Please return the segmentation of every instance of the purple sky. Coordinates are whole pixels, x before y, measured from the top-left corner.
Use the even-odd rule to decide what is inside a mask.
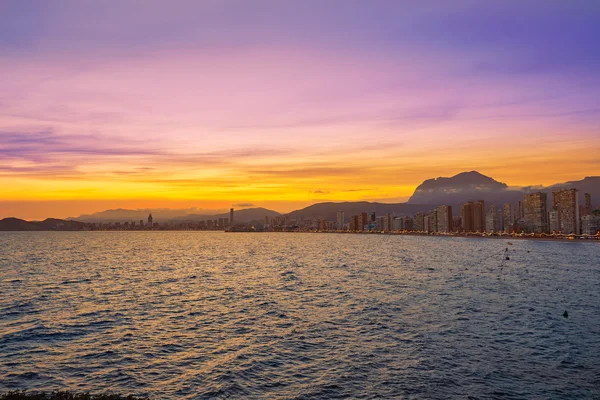
[[[27,201],[29,209],[16,211],[29,216],[37,201],[80,202],[84,211],[125,201],[151,200],[167,207],[170,202],[195,201],[186,205],[225,207],[234,203],[268,204],[283,210],[321,200],[403,200],[426,178],[477,169],[511,185],[546,184],[597,174],[600,170],[600,1],[225,1],[4,1],[0,2],[0,183],[8,190],[0,195],[0,216],[17,208],[3,209],[1,203]]]

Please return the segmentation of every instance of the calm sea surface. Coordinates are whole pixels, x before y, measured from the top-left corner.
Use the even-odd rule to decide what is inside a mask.
[[[366,235],[193,232],[0,232],[0,392],[15,389],[69,389],[99,392],[104,390],[172,399],[215,398],[386,398],[561,399],[600,398],[600,244],[592,243],[516,241],[455,238]]]

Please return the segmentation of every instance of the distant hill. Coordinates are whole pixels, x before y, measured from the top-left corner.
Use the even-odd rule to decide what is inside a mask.
[[[263,221],[265,216],[274,217],[281,215],[281,214],[275,211],[259,207],[255,208],[251,208],[239,210],[234,212],[234,222],[240,222]],[[200,221],[210,219],[227,218],[231,217],[228,212],[226,213],[211,215],[202,215],[192,214],[182,217],[174,218],[173,221]]]
[[[346,220],[352,215],[356,215],[362,212],[370,213],[374,212],[378,215],[390,214],[401,215],[411,215],[420,211],[430,211],[434,206],[423,204],[393,203],[363,202],[328,202],[315,204],[299,210],[294,211],[288,214],[291,218],[299,219],[302,218],[309,219],[314,216],[318,216],[328,220],[335,221],[337,217],[337,211],[344,211]]]
[[[553,190],[575,188],[580,191],[580,203],[583,203],[583,193],[591,193],[594,208],[600,203],[600,176],[590,176],[578,181],[559,183],[546,187],[536,187],[510,188],[504,183],[495,180],[476,171],[462,172],[452,177],[442,177],[426,180],[418,186],[407,203],[383,203],[362,201],[356,202],[327,202],[314,204],[308,207],[288,213],[292,219],[309,219],[318,216],[335,222],[337,211],[344,211],[346,220],[352,215],[356,215],[362,212],[375,213],[379,215],[390,214],[411,216],[420,211],[427,212],[439,205],[453,205],[455,215],[459,214],[460,206],[469,201],[483,200],[488,204],[495,204],[499,206],[505,203],[516,204],[527,193],[534,191],[548,192],[550,205]],[[30,222],[15,218],[6,218],[0,221],[0,230],[80,230],[85,228],[85,223],[98,222],[105,223],[109,222],[146,221],[149,213],[153,214],[154,221],[161,223],[187,221],[191,222],[222,218],[229,218],[229,213],[191,212],[204,210],[192,209],[177,210],[169,209],[141,209],[137,210],[115,209],[63,220],[51,219]],[[235,210],[234,222],[263,222],[265,216],[274,217],[282,214],[272,210],[259,207]]]
[[[210,212],[202,213],[189,213],[198,209],[186,209],[182,210],[172,209],[140,209],[136,210],[120,209],[113,209],[99,212],[74,218],[69,218],[69,220],[84,222],[98,222],[107,223],[111,222],[146,221],[150,213],[152,213],[154,221],[161,223],[172,221],[199,221],[211,219],[225,218],[229,218],[229,212],[219,213]],[[278,212],[263,208],[249,208],[234,211],[234,220],[238,222],[248,222],[256,220],[263,220],[265,215],[272,217],[280,215]]]
[[[575,188],[579,189],[579,193],[580,201],[583,202],[583,193],[590,193],[592,198],[592,202],[595,207],[600,203],[600,176],[591,176],[579,181],[571,181],[550,186],[543,190],[550,192],[554,190]]]
[[[77,231],[85,228],[87,224],[80,222],[49,218],[43,221],[27,221],[15,218],[6,218],[1,220],[0,221],[0,231],[31,231],[48,230]]]
[[[573,188],[577,188],[580,192],[580,201],[583,202],[583,193],[591,193],[593,201],[600,202],[600,177],[587,177],[583,180],[560,183],[546,187],[536,187],[530,186],[517,189],[511,189],[504,183],[495,180],[476,171],[461,173],[450,178],[443,177],[427,180],[417,187],[414,193],[408,201],[409,204],[445,204],[459,207],[466,202],[483,199],[486,203],[500,205],[506,203],[514,204],[523,199],[524,194],[536,191],[546,192],[551,203],[553,190]]]
[[[199,211],[200,210],[194,208],[192,209],[138,209],[134,210],[119,208],[117,209],[111,209],[90,214],[87,214],[76,217],[67,218],[68,220],[72,220],[84,222],[99,222],[103,223],[114,222],[123,222],[144,220],[145,222],[151,212],[154,219],[158,221],[165,221],[185,216],[191,213]]]
[[[476,171],[462,172],[452,177],[441,177],[427,180],[417,187],[415,191],[408,201],[409,204],[444,204],[456,206],[463,204],[468,201],[479,200],[492,201],[499,204],[508,202],[513,203],[524,197],[522,191],[518,190],[509,190],[506,184],[495,180]]]
[[[0,221],[0,231],[30,231],[41,230],[37,226],[27,221],[21,219],[15,218],[5,218]]]
[[[352,215],[356,215],[362,212],[374,212],[378,215],[389,213],[397,215],[412,215],[419,211],[427,212],[439,205],[451,205],[454,209],[454,214],[458,216],[461,205],[469,201],[483,200],[488,204],[495,204],[499,206],[505,203],[515,204],[524,198],[525,193],[536,191],[542,191],[548,193],[548,201],[552,200],[552,190],[575,188],[580,190],[580,202],[583,203],[583,193],[591,193],[593,205],[600,204],[600,176],[588,177],[582,180],[556,184],[548,187],[528,187],[516,189],[509,188],[507,184],[495,180],[476,171],[462,172],[452,177],[441,177],[424,181],[415,191],[407,202],[394,204],[370,202],[328,202],[315,204],[288,214],[291,218],[310,218],[318,216],[335,222],[337,211],[344,211],[346,220]]]

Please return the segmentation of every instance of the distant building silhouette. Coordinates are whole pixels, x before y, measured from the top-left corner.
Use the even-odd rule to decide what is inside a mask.
[[[524,215],[526,228],[529,232],[536,233],[548,233],[548,227],[547,194],[543,192],[535,192],[537,193],[526,194],[524,200]]]
[[[337,229],[340,230],[344,229],[344,211],[340,211],[342,210],[336,212],[338,213],[336,215],[337,219]]]
[[[553,209],[556,209],[558,213],[558,221],[559,231],[566,234],[580,234],[580,221],[578,199],[578,193],[577,189],[569,189],[565,190],[561,190],[553,191]]]
[[[438,232],[447,233],[452,231],[453,216],[452,215],[452,206],[442,205],[436,208],[437,222],[437,227],[436,231]]]
[[[153,218],[151,212],[148,217],[148,226],[151,227],[153,226]]]

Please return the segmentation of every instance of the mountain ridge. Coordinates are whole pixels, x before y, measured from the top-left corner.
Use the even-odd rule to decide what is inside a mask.
[[[600,201],[600,176],[588,176],[581,180],[558,183],[546,187],[530,186],[511,188],[506,184],[474,170],[460,173],[451,177],[441,177],[428,179],[418,186],[407,202],[401,203],[388,203],[361,201],[324,202],[315,204],[284,214],[261,207],[256,207],[236,210],[234,216],[235,222],[262,222],[265,216],[272,217],[286,215],[292,218],[310,218],[318,216],[332,221],[336,220],[337,211],[344,211],[346,217],[364,212],[380,214],[412,215],[417,212],[427,212],[439,205],[452,205],[457,211],[466,201],[483,200],[488,204],[495,204],[499,206],[505,203],[517,204],[527,192],[542,191],[549,195],[548,201],[551,205],[552,190],[578,188],[581,193],[590,193],[593,201]],[[145,209],[131,210],[117,208],[63,220],[50,218],[43,221],[27,221],[11,217],[0,220],[0,230],[73,230],[82,229],[82,225],[68,225],[72,223],[145,221],[151,211],[155,221],[166,222],[194,222],[210,219],[229,218],[229,212],[200,214],[190,213],[181,215],[182,210],[164,209]],[[114,217],[114,213],[138,213],[133,216]],[[580,204],[584,197],[580,194]]]

